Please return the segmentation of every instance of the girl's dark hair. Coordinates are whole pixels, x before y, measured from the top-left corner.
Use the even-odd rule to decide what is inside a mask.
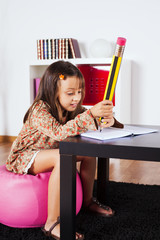
[[[46,70],[40,82],[40,83],[37,95],[33,103],[25,114],[23,122],[25,123],[28,118],[30,117],[37,103],[41,100],[45,102],[49,105],[49,110],[53,117],[55,117],[58,122],[62,123],[63,121],[63,112],[64,112],[59,102],[58,97],[58,91],[60,77],[59,79],[60,74],[64,75],[64,80],[68,77],[73,77],[73,76],[79,79],[79,85],[82,90],[82,97],[75,111],[73,112],[65,112],[65,116],[67,117],[67,120],[73,119],[76,115],[83,111],[81,105],[83,101],[85,93],[85,82],[82,74],[78,68],[69,62],[65,61],[58,61],[56,62],[51,64]]]

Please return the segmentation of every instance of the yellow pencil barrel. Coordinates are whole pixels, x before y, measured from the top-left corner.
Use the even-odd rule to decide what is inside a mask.
[[[113,56],[112,61],[108,78],[106,86],[104,95],[103,100],[108,100],[112,101],[113,99],[114,94],[118,77],[119,72],[123,55],[126,41],[126,39],[124,38],[119,37],[118,39],[117,37],[117,41],[115,50],[115,54]],[[99,120],[101,121],[101,117]]]
[[[108,100],[112,101],[114,94],[118,77],[119,72],[121,63],[124,50],[125,46],[126,40],[125,38],[118,38],[117,41],[115,52],[115,54],[113,56],[110,70],[107,83],[106,86],[103,100],[109,99]]]

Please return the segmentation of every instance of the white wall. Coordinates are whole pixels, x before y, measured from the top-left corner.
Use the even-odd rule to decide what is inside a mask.
[[[141,124],[160,125],[160,95],[159,91],[160,87],[159,73],[160,37],[159,25],[160,19],[160,0],[100,0],[96,1],[92,0],[31,0],[0,0],[0,31],[1,35],[0,40],[0,135],[17,135],[22,125],[23,116],[30,104],[29,85],[29,64],[36,60],[36,40],[44,38],[55,38],[68,37],[77,38],[80,44],[83,57],[90,57],[89,48],[95,39],[102,38],[114,43],[119,36],[126,37],[127,41],[124,57],[132,60],[132,123]]]

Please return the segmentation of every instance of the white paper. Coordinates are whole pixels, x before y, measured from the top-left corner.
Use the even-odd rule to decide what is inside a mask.
[[[147,128],[142,127],[132,126],[124,125],[124,126],[123,130],[126,131],[132,132],[133,135],[138,135],[147,134],[155,132],[159,132],[158,131],[157,129]]]
[[[95,138],[93,139],[105,140],[119,138],[125,137],[133,135],[139,135],[151,133],[159,131],[156,129],[145,128],[141,127],[124,125],[124,127],[123,129],[115,128],[109,127],[111,128],[105,128],[100,132],[99,128],[97,131],[88,131],[84,133],[81,134],[82,137]]]

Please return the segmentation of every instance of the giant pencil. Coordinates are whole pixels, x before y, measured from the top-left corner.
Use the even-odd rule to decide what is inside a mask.
[[[127,39],[123,38],[119,37],[117,40],[116,46],[115,53],[113,56],[111,66],[105,91],[103,100],[107,100],[105,99],[112,101],[114,94],[116,85],[119,72],[122,59],[125,46],[126,40]]]
[[[108,100],[112,101],[114,94],[117,81],[119,72],[122,59],[125,46],[126,42],[126,39],[124,38],[119,37],[118,36],[115,50],[115,54],[113,56],[110,70],[107,83],[106,86],[103,100]],[[100,120],[101,122],[101,117]],[[100,130],[101,132],[101,129]]]

